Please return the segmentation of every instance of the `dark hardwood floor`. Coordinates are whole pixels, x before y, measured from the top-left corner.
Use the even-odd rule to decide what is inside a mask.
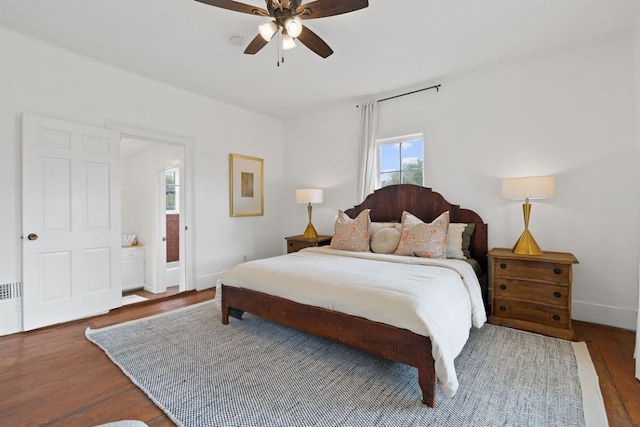
[[[103,352],[83,337],[86,327],[99,328],[212,299],[214,295],[213,289],[197,292],[193,291],[156,298],[151,294],[149,301],[122,307],[104,315],[49,327],[29,332],[0,337],[0,426],[89,426],[124,419],[144,420],[150,427],[174,425],[106,356]],[[586,341],[598,374],[611,427],[640,426],[640,382],[634,378],[634,364],[633,353],[635,332],[581,322],[574,322],[580,340]]]

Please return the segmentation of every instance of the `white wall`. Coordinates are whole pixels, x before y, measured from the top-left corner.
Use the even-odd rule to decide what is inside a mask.
[[[244,255],[251,259],[282,253],[282,219],[280,212],[283,196],[283,152],[284,126],[281,121],[184,91],[134,75],[24,37],[0,28],[0,151],[3,166],[0,170],[0,179],[4,187],[5,202],[0,210],[0,283],[20,281],[21,190],[20,129],[22,112],[28,112],[79,123],[104,127],[106,118],[145,128],[191,136],[194,141],[196,184],[195,194],[196,214],[195,234],[189,237],[196,239],[198,288],[215,284],[216,275],[242,260]],[[228,159],[230,152],[258,157],[265,159],[265,215],[261,217],[230,218],[228,203]]]
[[[489,225],[489,247],[512,247],[523,229],[521,203],[500,199],[501,178],[535,175],[555,175],[557,184],[556,199],[534,202],[530,224],[532,233],[543,250],[572,252],[581,263],[574,267],[573,315],[576,319],[635,329],[638,297],[638,209],[633,42],[630,33],[608,39],[424,84],[443,84],[439,93],[431,90],[380,103],[379,132],[418,127],[425,130],[426,185],[443,194],[448,201],[476,210]],[[334,210],[348,208],[356,203],[359,113],[354,103],[287,122],[285,134],[285,180],[292,195],[294,185],[307,185],[327,188],[321,215],[314,215],[314,224],[320,233],[331,233]],[[287,200],[286,234],[300,233],[304,226],[304,212],[295,205],[292,197]]]
[[[130,155],[121,155],[120,160],[121,195],[121,228],[122,234],[134,233],[135,228],[134,215],[134,200],[135,202],[133,191],[133,174],[132,159]]]
[[[355,165],[358,157],[359,113],[355,103],[311,115],[297,117],[286,125],[286,148],[284,157],[285,171],[285,187],[283,212],[286,236],[303,234],[308,221],[306,205],[295,205],[295,188],[324,188],[324,204],[313,205],[313,224],[319,234],[333,235],[333,223],[337,214],[337,209],[346,209],[357,203],[356,196],[358,171]]]

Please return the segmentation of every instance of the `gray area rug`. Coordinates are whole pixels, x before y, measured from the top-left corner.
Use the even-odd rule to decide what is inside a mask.
[[[98,346],[177,424],[183,426],[547,426],[603,426],[607,423],[597,378],[584,343],[575,343],[488,324],[478,330],[473,328],[469,341],[455,362],[461,387],[453,398],[446,398],[438,391],[436,409],[423,406],[415,368],[364,353],[346,346],[322,339],[246,314],[243,320],[231,319],[228,327],[220,324],[220,312],[211,301],[164,314],[97,330],[86,330],[87,338]],[[580,380],[582,373],[590,374],[585,382]]]

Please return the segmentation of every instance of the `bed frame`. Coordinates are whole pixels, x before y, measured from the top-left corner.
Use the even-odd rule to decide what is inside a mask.
[[[222,324],[228,324],[230,311],[237,310],[244,311],[317,336],[334,340],[388,359],[413,366],[418,369],[418,382],[422,392],[422,402],[431,407],[435,407],[435,395],[436,379],[430,338],[406,330],[358,317],[307,305],[297,303],[281,298],[250,290],[222,285]],[[399,222],[404,209],[426,222],[430,222],[446,210],[450,211],[450,222],[476,223],[476,227],[471,239],[470,251],[472,255],[480,264],[484,272],[483,295],[486,302],[487,240],[487,226],[476,212],[449,203],[439,194],[428,188],[407,184],[402,184],[382,188],[369,195],[361,204],[345,211],[353,219],[364,209],[371,209],[370,214],[371,220],[375,222]]]

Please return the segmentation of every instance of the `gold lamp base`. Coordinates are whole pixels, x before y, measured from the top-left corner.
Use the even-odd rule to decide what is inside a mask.
[[[515,245],[511,251],[518,254],[531,255],[542,255],[543,253],[528,229],[525,229]]]
[[[523,232],[513,248],[512,252],[519,254],[530,255],[542,255],[543,253],[528,229],[529,222],[531,210],[531,206],[528,197],[523,205],[522,204],[523,210],[524,222],[525,228]]]
[[[314,227],[310,222],[307,226],[303,235],[304,238],[314,239],[318,237],[318,233],[316,231]]]
[[[303,235],[304,238],[313,239],[317,238],[318,234],[315,229],[311,222],[312,214],[312,206],[310,202],[307,207],[308,213],[308,217],[309,221],[307,226]]]

